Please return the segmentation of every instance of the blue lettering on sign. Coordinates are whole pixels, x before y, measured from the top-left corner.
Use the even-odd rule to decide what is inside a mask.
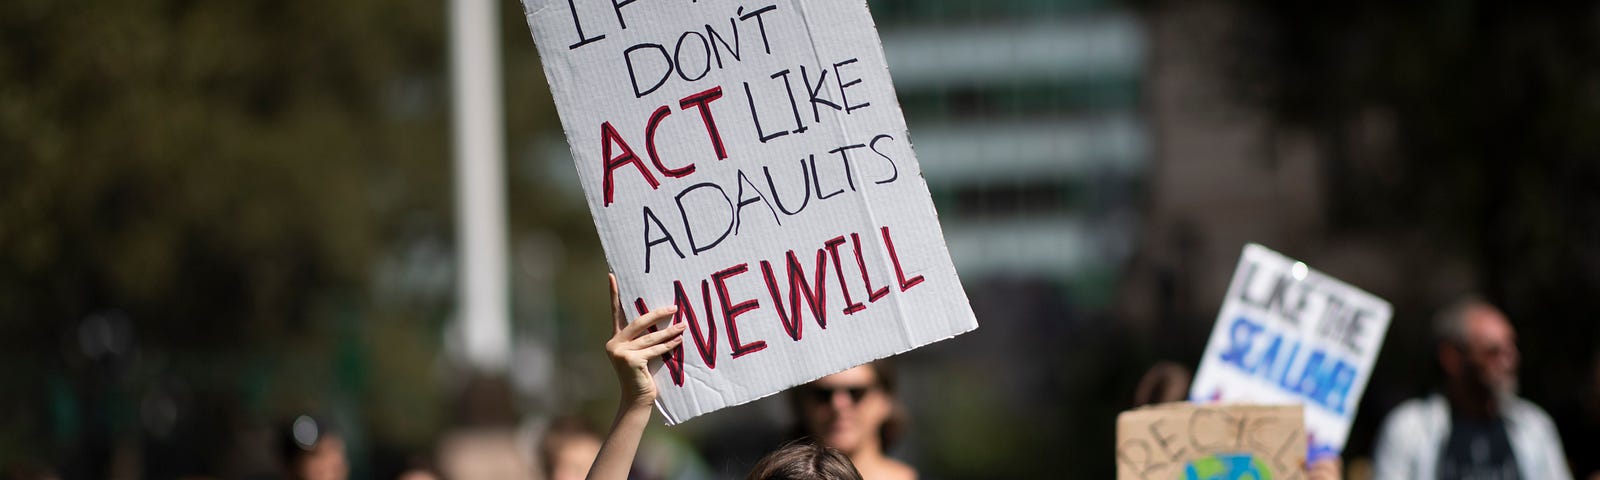
[[[1275,332],[1268,332],[1264,326],[1241,315],[1229,326],[1228,345],[1219,353],[1223,364],[1231,365],[1248,374],[1297,395],[1338,415],[1345,415],[1348,398],[1358,372],[1355,366],[1334,355],[1310,345],[1306,345],[1298,339]]]
[[[1263,327],[1248,320],[1241,316],[1235,320],[1230,330],[1230,347],[1222,351],[1222,361],[1242,366],[1245,356],[1248,352],[1255,336],[1262,331]]]

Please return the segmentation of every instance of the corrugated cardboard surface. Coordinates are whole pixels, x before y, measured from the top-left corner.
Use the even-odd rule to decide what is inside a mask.
[[[629,2],[525,0],[526,13],[601,241],[631,314],[636,303],[652,308],[674,304],[693,312],[696,325],[675,357],[683,368],[662,368],[655,377],[663,392],[657,404],[671,423],[766,396],[799,383],[972,330],[977,324],[953,267],[896,98],[872,19],[863,0],[745,2],[662,0]],[[824,318],[812,312],[809,295],[791,295],[792,285],[812,290]]]
[[[1116,461],[1119,480],[1172,479],[1254,478],[1283,480],[1305,478],[1304,470],[1306,443],[1302,406],[1232,405],[1196,405],[1180,401],[1122,412],[1117,418]]]

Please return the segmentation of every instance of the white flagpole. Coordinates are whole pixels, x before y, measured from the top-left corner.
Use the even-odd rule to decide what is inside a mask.
[[[511,354],[507,264],[502,93],[499,38],[498,6],[494,0],[449,0],[451,74],[453,102],[453,147],[455,183],[458,273],[458,302],[455,334],[467,362],[480,371],[493,374],[504,373]]]

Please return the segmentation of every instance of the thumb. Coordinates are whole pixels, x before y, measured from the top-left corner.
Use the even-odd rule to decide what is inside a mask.
[[[608,274],[610,286],[610,301],[611,305],[613,334],[620,332],[627,323],[626,315],[621,303],[618,285],[614,274]]]

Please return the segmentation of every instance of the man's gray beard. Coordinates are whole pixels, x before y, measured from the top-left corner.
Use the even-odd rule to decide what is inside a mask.
[[[1494,395],[1496,408],[1503,412],[1517,397],[1519,386],[1519,380],[1515,377],[1513,377],[1506,382],[1493,388],[1491,393]]]

